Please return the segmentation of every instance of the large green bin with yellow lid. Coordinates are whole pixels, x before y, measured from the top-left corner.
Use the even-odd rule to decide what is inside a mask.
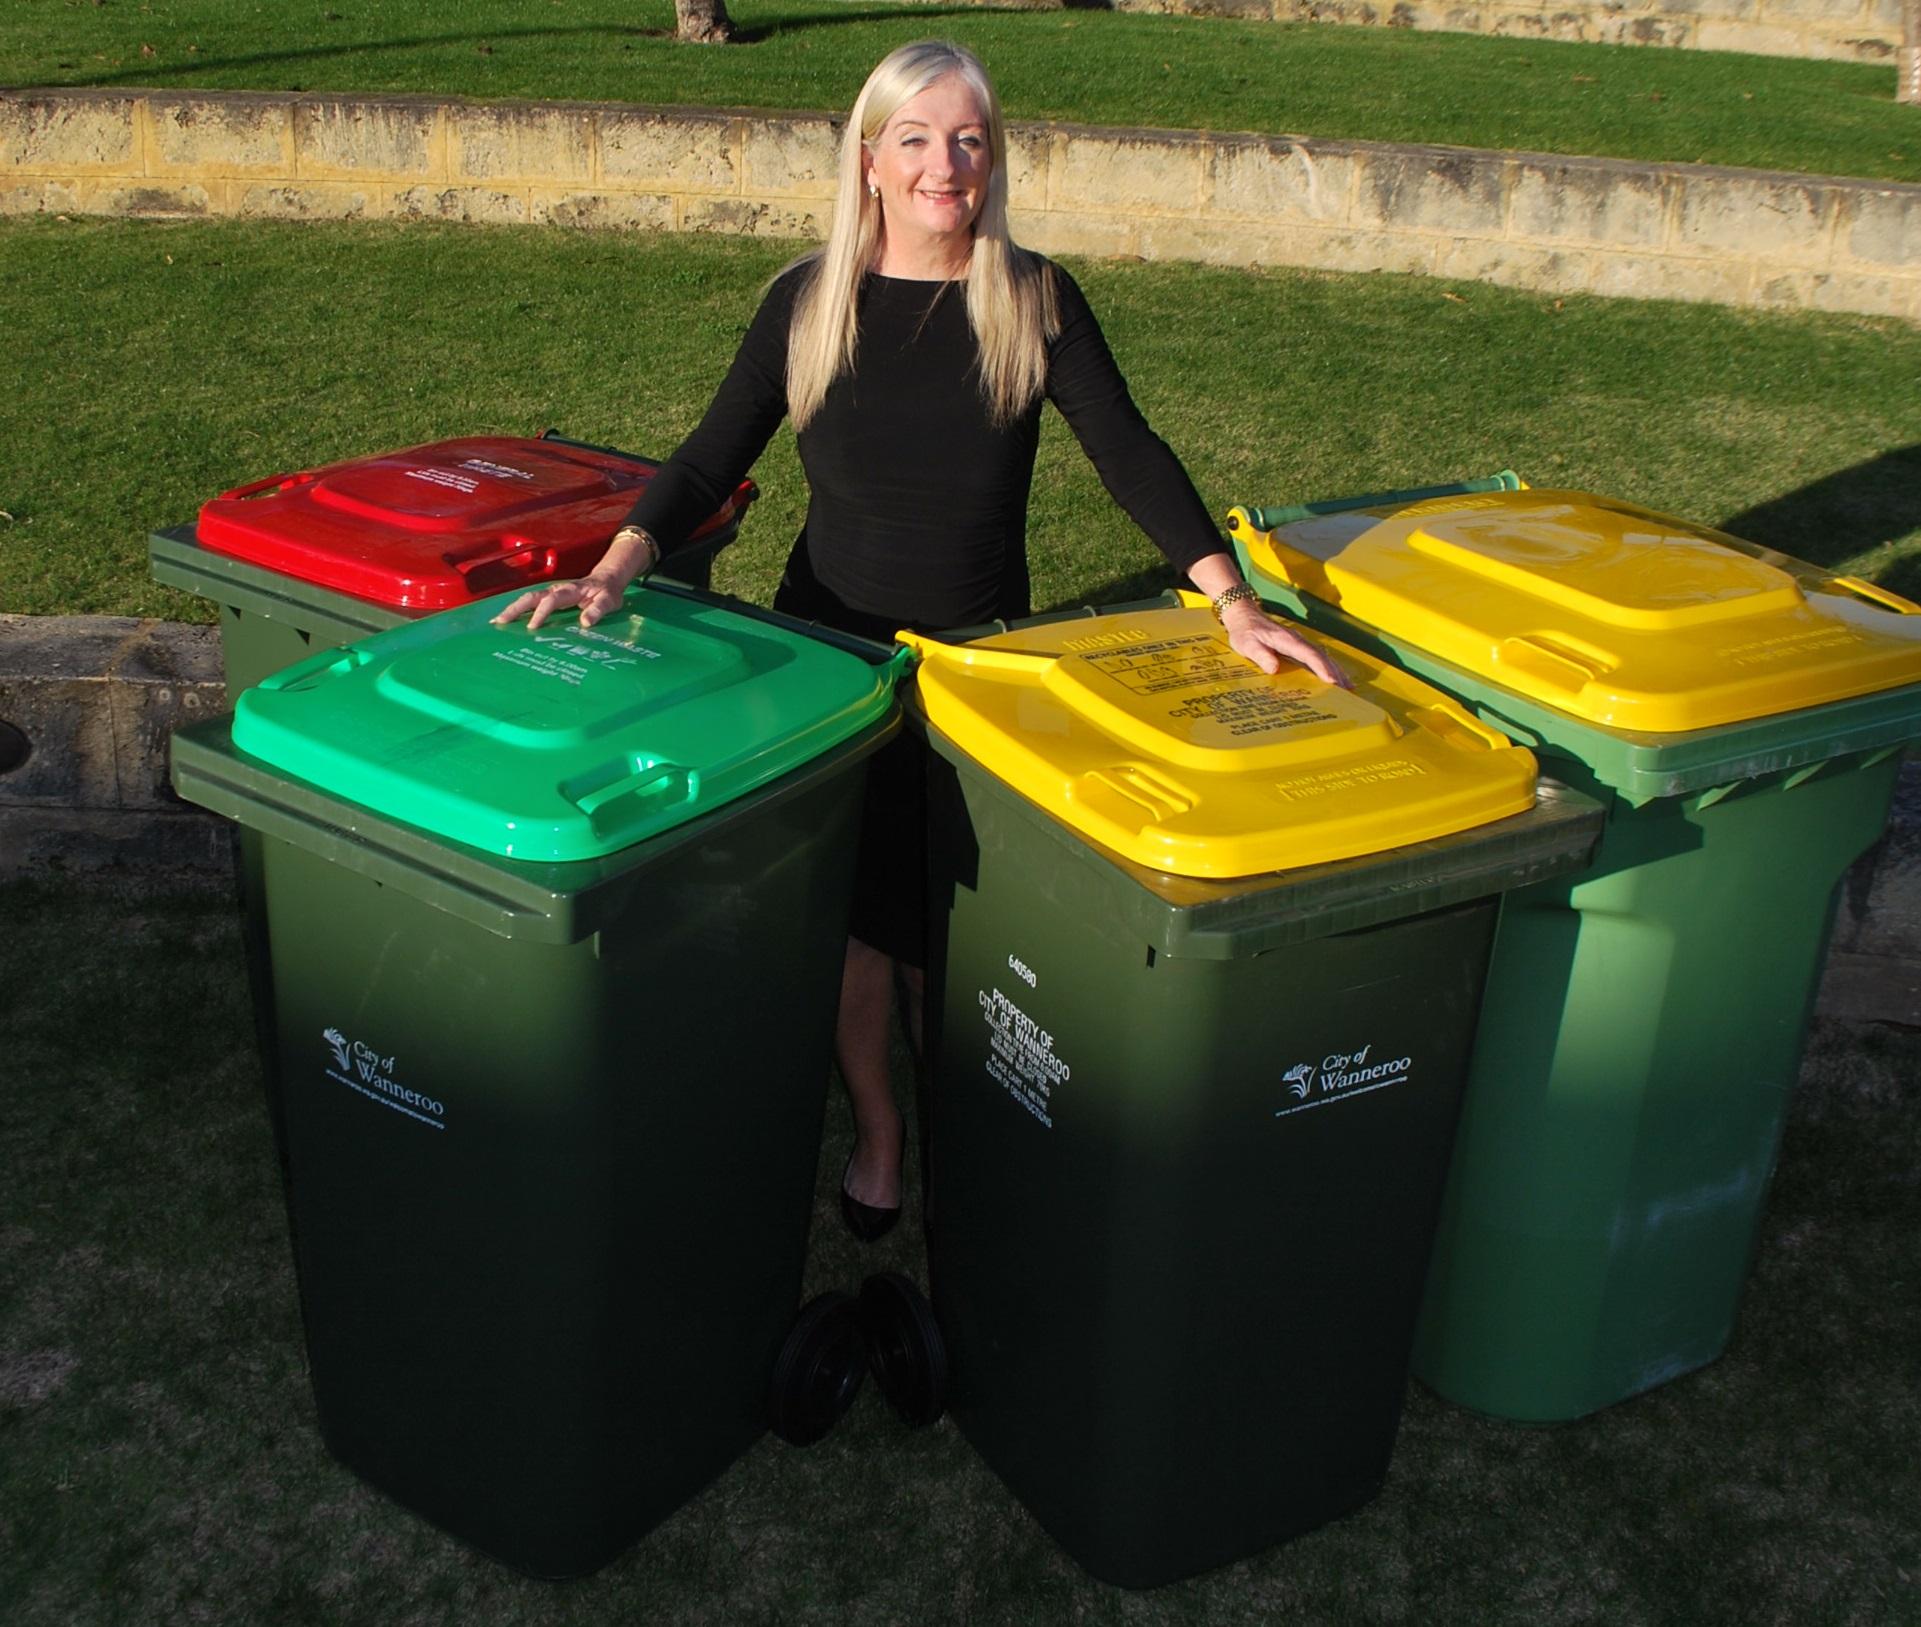
[[[811,636],[797,623],[695,591],[634,587],[624,610],[586,631],[569,612],[535,632],[489,622],[499,600],[461,608],[310,658],[240,694],[233,715],[177,734],[172,773],[183,796],[237,820],[259,837],[295,1256],[317,1412],[331,1451],[376,1487],[486,1553],[539,1576],[579,1575],[606,1561],[720,1471],[767,1427],[770,1375],[799,1297],[866,756],[899,726],[892,692],[905,652]]]
[[[1578,491],[1525,489],[1510,474],[1449,495],[1391,494],[1276,511],[1236,509],[1228,523],[1245,568],[1265,598],[1422,676],[1540,755],[1544,772],[1601,800],[1609,822],[1592,868],[1509,897],[1489,978],[1484,1019],[1415,1351],[1414,1372],[1445,1397],[1488,1414],[1542,1423],[1579,1417],[1712,1362],[1730,1340],[1844,871],[1883,830],[1904,743],[1921,735],[1921,609],[1895,595],[1629,503]]]
[[[902,634],[922,655],[908,710],[932,742],[926,1210],[932,1300],[950,1362],[949,1405],[963,1432],[1051,1534],[1098,1578],[1153,1587],[1250,1554],[1359,1506],[1383,1484],[1405,1392],[1409,1344],[1501,893],[1585,862],[1600,813],[1576,793],[1538,800],[1534,760],[1441,695],[1362,652],[1330,647],[1357,685],[1349,694],[1294,668],[1269,678],[1231,652],[1203,602],[1191,599],[938,640]]]

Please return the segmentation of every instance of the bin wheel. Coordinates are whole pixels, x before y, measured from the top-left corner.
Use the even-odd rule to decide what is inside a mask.
[[[944,1342],[929,1302],[909,1277],[893,1272],[870,1275],[862,1285],[859,1298],[859,1318],[866,1346],[867,1362],[883,1394],[905,1425],[918,1428],[933,1423],[944,1410],[948,1377]]]
[[[802,1308],[777,1358],[772,1381],[771,1426],[775,1434],[792,1445],[809,1446],[824,1437],[850,1408],[864,1378],[867,1364],[858,1305],[853,1295],[839,1289],[818,1296]]]

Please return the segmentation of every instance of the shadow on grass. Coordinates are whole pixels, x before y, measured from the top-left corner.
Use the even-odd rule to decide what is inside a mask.
[[[352,55],[520,40],[547,40],[580,35],[603,36],[612,41],[647,40],[673,42],[673,30],[605,25],[579,27],[495,29],[313,46],[221,58],[203,57],[194,62],[194,68],[215,71],[340,58]],[[733,44],[749,47],[794,32],[829,26],[896,21],[909,14],[917,20],[977,16],[1004,7],[931,7],[906,14],[899,10],[853,10],[830,16],[805,16],[739,29]],[[72,80],[68,86],[134,86],[162,82],[172,89],[172,76],[180,72],[180,63],[159,64]]]
[[[1089,605],[1111,606],[1155,598],[1168,590],[1188,586],[1182,574],[1170,565],[1147,569],[1114,579],[1102,585],[1045,606],[1036,607],[1036,614],[1053,614],[1076,610]]]
[[[1746,540],[1828,567],[1855,560],[1865,553],[1891,544],[1921,526],[1921,443],[1881,454],[1721,520],[1719,529]],[[1893,561],[1877,578],[1880,585],[1911,598],[1921,597],[1921,549]]]
[[[976,18],[985,12],[1030,10],[1028,6],[1012,5],[1008,6],[960,6],[916,8],[910,12],[894,9],[852,10],[830,16],[824,15],[800,17],[740,29],[737,38],[745,43],[756,43],[784,34],[800,32],[821,27],[838,27],[846,24],[899,21],[908,15],[915,19]],[[1063,0],[1063,4],[1085,8],[1089,0]],[[1111,5],[1102,0],[1096,9],[1111,9]]]

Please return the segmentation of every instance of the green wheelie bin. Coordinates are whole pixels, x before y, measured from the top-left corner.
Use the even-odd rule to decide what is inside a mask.
[[[580,1575],[604,1563],[713,1477],[767,1427],[770,1377],[799,1296],[866,759],[899,725],[892,690],[906,653],[817,635],[786,618],[659,583],[629,591],[624,612],[585,630],[570,611],[538,630],[490,623],[500,599],[444,613],[305,660],[239,695],[234,714],[176,735],[172,774],[182,796],[239,821],[259,838],[290,1214],[313,1391],[326,1444],[365,1480],[481,1551],[540,1577]]]
[[[1540,755],[1544,773],[1600,800],[1609,818],[1592,868],[1509,896],[1489,977],[1485,1011],[1414,1355],[1414,1372],[1447,1399],[1494,1416],[1540,1422],[1574,1419],[1710,1363],[1730,1341],[1844,872],[1883,830],[1904,743],[1921,735],[1921,609],[1893,594],[1629,503],[1577,491],[1528,489],[1507,473],[1469,486],[1341,500],[1288,510],[1235,509],[1228,525],[1249,577],[1267,599],[1420,675]]]
[[[148,541],[152,577],[217,605],[229,697],[309,655],[448,608],[587,571],[660,465],[650,458],[570,439],[551,429],[534,438],[472,435],[253,480],[206,501],[194,524],[155,532]],[[257,837],[243,827],[237,853],[237,881],[263,1066],[270,1080],[276,1050]],[[758,488],[746,480],[671,560],[671,575],[691,585],[707,587],[714,555],[733,540]]]
[[[949,1368],[948,1406],[968,1439],[1055,1539],[1097,1578],[1152,1587],[1253,1553],[1360,1506],[1384,1481],[1406,1389],[1408,1352],[1501,893],[1585,863],[1600,812],[1576,792],[1537,799],[1534,759],[1439,694],[1363,653],[1329,645],[1356,685],[1350,694],[1293,667],[1269,678],[1234,653],[1200,599],[944,637],[901,636],[922,654],[907,713],[931,741],[926,1216],[931,1294]]]

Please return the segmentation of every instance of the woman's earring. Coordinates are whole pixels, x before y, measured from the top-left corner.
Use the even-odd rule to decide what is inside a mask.
[[[880,194],[878,186],[870,181],[867,188],[867,191],[870,198],[878,198]]]

